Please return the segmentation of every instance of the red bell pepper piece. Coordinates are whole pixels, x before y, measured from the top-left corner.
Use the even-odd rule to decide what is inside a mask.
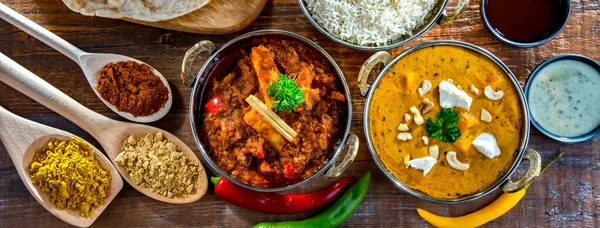
[[[205,106],[206,110],[210,113],[212,113],[217,112],[220,108],[221,103],[221,99],[220,95],[216,94],[211,97]]]
[[[221,177],[212,177],[211,180],[215,185],[215,193],[222,199],[232,204],[259,212],[277,214],[289,214],[306,212],[321,207],[334,199],[341,193],[344,188],[356,180],[355,178],[342,178],[335,183],[325,188],[313,193],[290,195],[284,195],[276,193],[269,193],[253,191],[239,186]]]
[[[263,144],[261,142],[258,146],[258,147],[254,153],[252,154],[256,157],[262,159],[266,158],[265,157]]]
[[[289,163],[284,166],[284,173],[285,177],[289,179],[293,179],[295,178],[295,174],[293,164],[291,163]]]

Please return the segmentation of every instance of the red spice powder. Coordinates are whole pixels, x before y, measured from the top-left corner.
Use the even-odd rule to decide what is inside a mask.
[[[118,111],[131,113],[134,117],[143,116],[147,116],[155,113],[163,107],[169,98],[169,92],[159,77],[154,74],[154,69],[146,64],[142,64],[132,61],[123,62],[110,63],[101,69],[97,82],[96,88],[103,99],[116,106]]]

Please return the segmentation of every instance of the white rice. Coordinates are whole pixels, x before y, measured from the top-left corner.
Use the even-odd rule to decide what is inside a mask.
[[[308,9],[313,19],[323,27],[326,31],[340,39],[363,46],[382,46],[404,36],[411,36],[413,31],[421,26],[425,23],[436,4],[437,0],[305,0]]]

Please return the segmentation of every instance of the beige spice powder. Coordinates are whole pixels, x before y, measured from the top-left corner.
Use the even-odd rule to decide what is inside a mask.
[[[202,168],[198,162],[184,155],[181,149],[164,137],[163,133],[159,132],[155,135],[149,134],[144,137],[137,138],[130,136],[123,144],[120,154],[116,157],[115,161],[127,171],[133,184],[150,189],[159,194],[171,198],[178,196],[191,194],[196,191],[199,174]]]

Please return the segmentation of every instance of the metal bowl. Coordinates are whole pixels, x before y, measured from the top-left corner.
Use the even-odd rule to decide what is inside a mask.
[[[429,20],[420,27],[413,31],[413,35],[400,38],[392,41],[388,44],[384,46],[367,46],[351,43],[343,40],[330,33],[326,30],[317,22],[313,19],[306,5],[305,0],[298,0],[301,10],[314,27],[327,37],[335,42],[354,49],[370,51],[387,50],[399,47],[419,37],[427,31],[436,23],[444,26],[452,24],[462,13],[468,4],[470,0],[459,0],[455,10],[450,15],[445,15],[444,12],[449,1],[450,0],[439,0],[428,19]]]
[[[224,44],[216,52],[214,43],[207,40],[201,41],[188,50],[183,60],[181,76],[184,83],[192,88],[189,111],[190,117],[190,122],[194,139],[203,157],[203,162],[208,164],[212,171],[238,185],[248,189],[264,192],[274,192],[290,190],[301,186],[324,174],[329,178],[334,178],[338,176],[347,168],[354,159],[358,150],[358,137],[350,133],[352,109],[350,90],[342,72],[331,56],[314,42],[302,36],[291,32],[280,30],[260,30],[241,35]],[[343,86],[346,98],[345,114],[342,118],[345,123],[344,130],[331,140],[335,142],[334,150],[330,153],[329,158],[322,169],[311,177],[294,184],[282,187],[264,188],[252,186],[241,182],[230,176],[229,172],[222,169],[213,161],[209,153],[209,147],[205,146],[201,138],[200,128],[202,124],[202,114],[204,106],[208,99],[207,94],[213,77],[221,77],[231,71],[239,58],[233,51],[249,46],[247,41],[257,38],[272,38],[275,37],[298,41],[320,52],[329,62],[332,69],[336,72],[339,82]],[[204,54],[208,56],[198,73],[190,73],[195,58]],[[337,161],[345,147],[348,151],[341,161]]]
[[[571,54],[564,54],[562,55],[555,56],[546,60],[536,67],[529,76],[525,86],[525,97],[528,98],[529,96],[529,91],[534,78],[537,76],[541,69],[542,69],[549,64],[559,60],[569,59],[574,60],[580,61],[586,63],[594,68],[600,72],[600,64],[593,60],[587,57],[581,55]],[[571,137],[567,137],[561,136],[551,133],[545,129],[537,122],[532,115],[531,121],[534,126],[541,132],[548,137],[559,142],[571,144],[578,143],[590,140],[600,135],[600,125],[590,132],[579,136]]]
[[[506,38],[498,31],[491,25],[487,16],[486,11],[486,6],[489,0],[482,0],[480,4],[480,12],[486,28],[494,37],[502,42],[507,44],[513,46],[521,48],[529,48],[539,46],[544,44],[550,41],[555,38],[559,34],[560,34],[567,24],[570,16],[571,6],[571,0],[558,0],[561,2],[565,2],[565,9],[566,11],[564,16],[562,25],[553,33],[543,39],[537,41],[531,42],[518,42],[510,40]]]
[[[522,189],[532,182],[540,174],[541,159],[539,154],[534,150],[527,147],[530,131],[528,106],[517,79],[507,66],[500,60],[488,51],[475,45],[464,42],[456,41],[435,41],[417,45],[404,51],[390,61],[391,55],[387,52],[381,51],[376,53],[367,60],[363,65],[358,77],[358,82],[361,89],[361,94],[367,97],[365,104],[365,110],[363,118],[365,134],[370,152],[376,164],[386,176],[395,186],[412,195],[431,202],[453,204],[471,201],[480,198],[489,193],[502,186],[503,190],[509,192],[514,192]],[[410,188],[392,174],[386,167],[379,156],[371,138],[369,114],[373,95],[380,84],[382,79],[387,73],[400,59],[417,50],[434,46],[448,46],[446,45],[460,47],[480,54],[488,58],[495,63],[508,75],[514,87],[518,91],[523,117],[523,123],[524,128],[521,132],[521,137],[519,149],[513,153],[514,161],[508,172],[499,177],[497,181],[482,191],[470,195],[455,199],[434,198],[422,192]],[[522,159],[530,160],[530,165],[529,169],[523,178],[516,182],[509,180],[512,175],[519,165]],[[380,63],[385,65],[371,86],[366,82],[369,74],[374,67]]]

